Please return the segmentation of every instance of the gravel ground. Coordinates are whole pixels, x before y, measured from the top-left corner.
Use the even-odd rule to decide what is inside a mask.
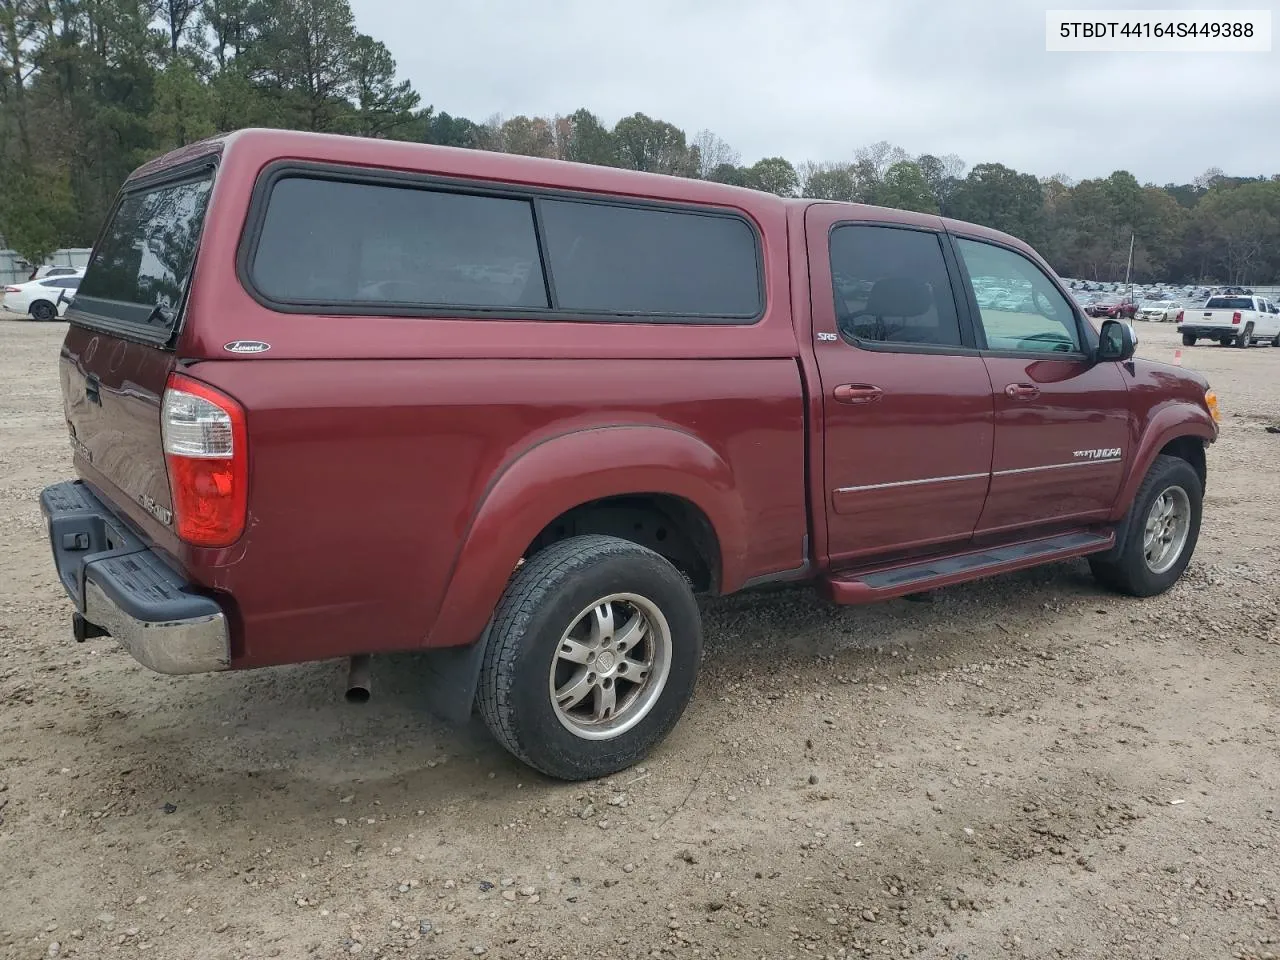
[[[342,666],[333,662],[231,675],[167,678],[142,670],[107,640],[71,643],[68,606],[53,576],[35,500],[42,485],[71,475],[54,369],[63,324],[0,322],[0,330],[0,677],[0,957],[310,957],[595,957],[1266,958],[1280,955],[1280,807],[1277,457],[1280,439],[1263,428],[1280,417],[1280,350],[1194,347],[1184,360],[1208,373],[1223,401],[1224,437],[1211,451],[1205,529],[1188,575],[1166,596],[1139,602],[1102,593],[1079,561],[946,590],[932,601],[837,609],[798,589],[707,602],[707,656],[697,694],[681,725],[645,765],[601,782],[571,786],[540,779],[496,747],[477,720],[459,730],[433,720],[416,696],[414,656],[375,661],[371,703],[341,703]],[[1139,324],[1143,355],[1169,360],[1176,344],[1172,325]]]

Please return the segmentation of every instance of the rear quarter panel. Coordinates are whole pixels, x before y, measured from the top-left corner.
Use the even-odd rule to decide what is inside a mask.
[[[739,518],[720,525],[727,589],[754,575],[800,566],[805,522],[803,409],[794,359],[629,361],[623,360],[419,360],[215,362],[197,364],[190,372],[237,398],[248,409],[251,461],[249,522],[242,540],[223,551],[192,551],[193,571],[205,587],[234,597],[240,618],[236,665],[258,665],[472,641],[506,579],[531,538],[563,509],[601,495],[658,491],[705,497],[707,514]],[[585,439],[571,446],[576,463],[558,463],[521,489],[520,506],[501,528],[471,529],[499,480],[542,446],[561,444],[570,436]],[[627,449],[614,461],[591,434],[621,424],[672,431],[697,440],[721,470],[675,459],[674,448]],[[463,547],[481,535],[491,590],[467,587],[446,633],[433,629]],[[709,475],[701,487],[674,490],[662,471],[673,472],[675,484]]]

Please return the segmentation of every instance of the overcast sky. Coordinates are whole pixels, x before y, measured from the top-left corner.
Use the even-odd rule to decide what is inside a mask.
[[[708,127],[730,143],[747,163],[772,154],[798,161],[849,159],[858,146],[886,139],[912,153],[959,154],[967,163],[998,162],[1042,176],[1062,172],[1078,180],[1125,168],[1144,182],[1187,182],[1212,165],[1238,175],[1280,173],[1280,53],[1177,54],[1049,53],[1045,51],[1045,8],[1120,8],[1130,4],[969,0],[474,0],[456,4],[411,0],[351,0],[358,28],[385,42],[427,105],[481,122],[495,113],[552,116],[586,106],[609,124],[638,110],[694,133]],[[1275,0],[1184,2],[1162,0],[1159,7],[1272,9],[1273,25],[1280,28]]]

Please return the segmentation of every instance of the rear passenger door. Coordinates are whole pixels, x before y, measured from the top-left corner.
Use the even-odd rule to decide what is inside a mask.
[[[1124,461],[1129,454],[1130,422],[1127,387],[1120,363],[1093,363],[1084,321],[1049,275],[1021,251],[983,238],[955,237],[956,259],[963,269],[978,337],[993,388],[995,435],[990,491],[976,532],[981,535],[1062,522],[1096,519],[1109,513],[1124,477]],[[995,284],[1005,285],[1016,293],[1011,301],[985,304],[971,291]]]
[[[848,221],[848,208],[814,204],[806,213],[815,354],[821,379],[828,554],[836,566],[933,544],[962,543],[970,538],[986,498],[993,444],[993,413],[991,383],[955,292],[955,265],[941,228]]]

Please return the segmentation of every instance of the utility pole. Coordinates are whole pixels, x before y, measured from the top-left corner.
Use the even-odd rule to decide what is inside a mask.
[[[1130,299],[1132,295],[1132,288],[1130,282],[1130,276],[1132,264],[1134,246],[1135,234],[1131,233],[1131,241],[1128,261],[1126,269],[1125,283]]]

